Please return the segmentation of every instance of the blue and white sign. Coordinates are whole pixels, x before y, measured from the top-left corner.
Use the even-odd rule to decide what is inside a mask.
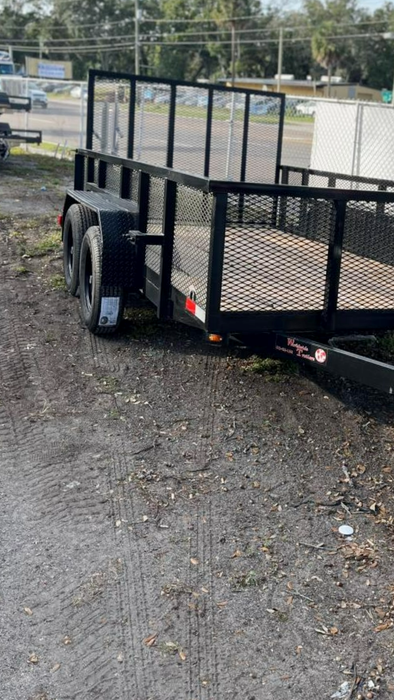
[[[60,64],[54,64],[50,63],[38,62],[38,77],[42,78],[46,78],[65,79],[65,66]]]

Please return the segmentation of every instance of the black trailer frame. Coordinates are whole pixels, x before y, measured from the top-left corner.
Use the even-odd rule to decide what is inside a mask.
[[[339,349],[329,342],[330,336],[363,331],[385,331],[393,328],[394,298],[394,193],[386,191],[390,183],[377,182],[377,191],[254,182],[232,182],[192,174],[87,148],[76,151],[74,189],[67,192],[63,213],[63,222],[73,204],[90,213],[89,224],[98,226],[100,233],[101,289],[124,290],[129,295],[142,293],[157,309],[158,318],[175,320],[199,328],[214,339],[233,337],[254,339],[254,343],[267,339],[271,354],[295,359],[363,382],[391,394],[394,389],[394,367]],[[103,72],[94,71],[89,84],[88,145],[93,131],[94,78]],[[170,107],[168,162],[172,162],[174,143],[173,121],[175,117]],[[286,166],[275,170],[286,180],[290,167]],[[109,332],[98,323],[93,332]],[[133,114],[133,107],[128,105],[129,116]],[[135,76],[125,76],[133,83]]]

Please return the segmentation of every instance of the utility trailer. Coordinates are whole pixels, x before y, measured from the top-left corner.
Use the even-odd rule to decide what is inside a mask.
[[[42,141],[42,132],[37,130],[17,129],[13,129],[7,122],[0,122],[0,160],[6,160],[10,152],[10,143],[33,143],[40,144]],[[19,96],[11,96],[4,92],[0,92],[0,114],[4,113],[8,113],[16,111],[30,111],[31,107],[31,101],[29,97]]]
[[[75,158],[74,188],[66,193],[62,219],[65,282],[71,294],[80,296],[82,320],[91,332],[108,335],[119,327],[125,305],[142,293],[156,308],[159,319],[173,319],[201,329],[212,342],[233,338],[264,345],[274,355],[299,360],[392,393],[394,389],[394,367],[338,348],[338,336],[392,330],[394,305],[394,183],[352,183],[344,189],[306,185],[307,174],[280,163],[284,113],[284,95],[189,83],[183,83],[93,70],[89,75],[86,149],[78,149]],[[301,179],[300,184],[288,184],[290,172]],[[255,100],[267,105],[267,109],[253,110]]]

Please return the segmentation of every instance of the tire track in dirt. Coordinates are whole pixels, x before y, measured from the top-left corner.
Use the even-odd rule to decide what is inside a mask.
[[[198,497],[193,519],[194,525],[190,539],[188,580],[191,589],[197,591],[206,586],[209,579],[209,603],[205,604],[205,595],[202,599],[204,607],[201,612],[197,606],[195,615],[190,615],[188,634],[190,653],[188,689],[188,697],[192,700],[209,700],[219,697],[219,687],[217,653],[214,637],[215,621],[213,563],[214,558],[212,532],[216,530],[211,504],[211,495],[203,498]],[[204,373],[205,382],[202,387],[204,394],[203,409],[200,427],[201,436],[195,452],[195,466],[205,470],[208,461],[212,458],[216,417],[215,398],[218,394],[218,386],[224,367],[224,358],[208,351],[205,362]],[[198,564],[192,564],[197,558]],[[197,660],[193,663],[194,654]]]
[[[118,588],[118,602],[121,619],[125,619],[129,623],[123,627],[123,642],[125,646],[125,673],[123,677],[126,691],[125,700],[130,697],[143,698],[157,698],[159,690],[154,673],[154,668],[146,654],[143,645],[143,639],[149,636],[149,608],[146,589],[146,582],[149,578],[136,533],[136,524],[143,522],[143,514],[140,507],[136,502],[132,489],[127,488],[129,468],[125,445],[120,442],[118,450],[112,456],[112,482],[111,486],[113,511],[115,520],[115,526],[118,526],[121,539],[122,557],[124,564],[124,586]],[[135,694],[131,696],[130,691],[131,682],[135,687]]]
[[[17,465],[18,483],[23,483],[22,500],[15,494],[16,509],[13,519],[18,533],[27,529],[36,539],[36,546],[42,546],[52,529],[52,551],[62,549],[62,533],[64,538],[65,552],[57,553],[56,560],[63,560],[63,572],[70,568],[66,562],[72,555],[75,536],[79,541],[79,547],[97,541],[97,520],[102,518],[102,511],[95,498],[91,476],[77,495],[75,489],[65,490],[63,480],[65,476],[74,478],[81,473],[81,465],[72,459],[63,460],[64,444],[68,439],[67,428],[53,418],[53,422],[46,422],[42,408],[49,404],[56,391],[55,383],[45,370],[46,359],[45,352],[38,349],[35,342],[34,329],[27,334],[23,320],[15,310],[3,287],[0,296],[2,332],[0,350],[2,393],[8,400],[1,407],[1,441],[4,445],[3,455],[8,457],[7,466],[11,476]],[[119,673],[119,662],[115,655],[109,654],[99,621],[104,616],[117,622],[114,606],[115,597],[110,587],[104,601],[101,594],[98,612],[92,612],[91,605],[85,606],[81,614],[79,605],[74,609],[73,601],[85,574],[95,561],[88,561],[82,568],[73,568],[72,577],[77,583],[74,589],[70,589],[71,602],[59,596],[61,589],[48,580],[44,592],[39,582],[40,572],[31,576],[29,589],[40,591],[36,600],[37,614],[32,629],[37,628],[36,634],[43,656],[51,654],[57,630],[69,626],[75,630],[74,646],[76,652],[72,665],[76,673],[74,682],[68,678],[66,695],[56,690],[56,697],[80,699],[83,687],[84,698],[95,700],[99,697],[119,698],[118,681],[114,682]],[[26,403],[32,410],[26,416]],[[66,545],[70,536],[71,546]],[[26,556],[22,563],[25,569]]]

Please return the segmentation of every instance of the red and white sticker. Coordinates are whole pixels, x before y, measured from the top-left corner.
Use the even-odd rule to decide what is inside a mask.
[[[185,307],[188,312],[197,317],[200,321],[205,322],[206,315],[205,310],[198,306],[195,301],[189,297],[187,299],[186,297]]]
[[[318,348],[315,352],[315,358],[318,363],[323,364],[325,363],[327,359],[327,355],[326,351],[321,348]]]

